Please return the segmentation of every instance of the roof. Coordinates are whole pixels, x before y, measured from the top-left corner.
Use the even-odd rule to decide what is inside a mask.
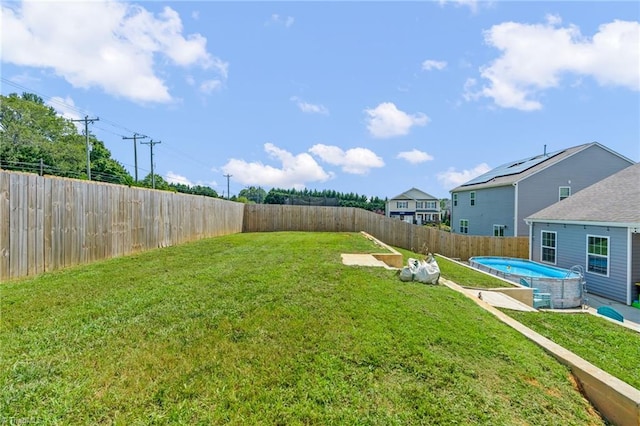
[[[449,191],[454,192],[458,191],[511,185],[528,177],[571,156],[592,146],[598,146],[629,161],[630,165],[634,162],[626,158],[605,147],[597,142],[593,142],[550,153],[543,154],[506,163],[493,169],[488,172],[473,179]]]
[[[617,224],[625,224],[631,226],[640,226],[640,163],[636,163],[578,192],[567,198],[537,212],[528,217],[527,221],[582,222],[593,222]]]
[[[403,199],[412,200],[423,200],[428,199],[433,200],[437,200],[437,198],[425,192],[414,187],[390,199],[391,200]]]

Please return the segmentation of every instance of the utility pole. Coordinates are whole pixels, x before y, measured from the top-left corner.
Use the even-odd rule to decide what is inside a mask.
[[[88,126],[89,122],[93,123],[95,121],[99,121],[98,117],[90,119],[86,115],[84,119],[76,119],[71,121],[75,122],[79,122],[84,121],[85,125],[85,132],[86,150],[87,172],[88,180],[91,180],[90,158],[89,137]]]
[[[122,137],[123,140],[133,140],[134,152],[135,175],[135,181],[137,184],[138,180],[138,176],[137,157],[137,139],[141,139],[148,138],[148,136],[143,135],[136,133],[134,133],[133,137]]]
[[[162,142],[160,141],[155,141],[151,140],[148,142],[142,142],[140,143],[150,145],[151,165],[152,184],[152,188],[155,189],[155,179],[154,168],[153,151],[153,147],[155,144],[159,144]]]
[[[227,178],[227,198],[229,201],[229,194],[230,196],[229,187],[229,181],[231,176],[232,178],[232,175],[228,174],[224,175],[223,176]]]

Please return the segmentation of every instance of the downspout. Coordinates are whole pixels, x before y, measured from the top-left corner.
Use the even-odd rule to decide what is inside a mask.
[[[526,222],[529,226],[529,260],[533,260],[532,253],[533,255],[533,239],[535,222]]]
[[[512,236],[517,237],[518,235],[518,185],[516,181],[514,184],[513,182],[514,192],[514,223],[513,225],[514,235]]]
[[[633,286],[632,279],[632,239],[633,235],[632,232],[632,228],[628,227],[627,230],[627,239],[628,237],[627,246],[627,277],[626,281],[627,285],[627,299],[626,301],[627,305],[631,305],[632,301],[632,284]]]
[[[450,224],[450,233],[455,233],[455,230],[453,218],[454,207],[453,198],[453,191],[449,191],[450,193],[450,216],[449,220]]]

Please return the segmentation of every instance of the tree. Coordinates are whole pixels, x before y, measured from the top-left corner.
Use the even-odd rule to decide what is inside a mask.
[[[0,96],[0,162],[5,167],[10,164],[14,170],[33,171],[33,166],[42,160],[48,166],[63,170],[69,174],[74,174],[78,171],[77,167],[70,167],[83,159],[79,148],[77,129],[72,122],[57,115],[54,109],[45,105],[42,99],[36,95],[24,93],[21,97],[14,93],[7,96]],[[66,159],[66,163],[58,165],[56,161],[61,158]]]
[[[160,175],[154,174],[149,173],[142,181],[140,181],[141,185],[140,186],[148,188],[153,188],[155,183],[155,189],[176,192],[178,192],[170,186]]]
[[[64,177],[87,178],[86,171],[86,137],[78,133],[78,129],[72,121],[58,115],[52,107],[45,105],[43,99],[34,94],[24,93],[20,97],[16,93],[0,97],[0,166],[17,170],[32,172],[39,171],[42,161],[45,173]],[[90,167],[92,171],[92,179],[107,182],[130,184],[133,179],[123,166],[111,157],[110,151],[105,147],[103,142],[89,134],[92,148],[90,155]]]
[[[111,158],[111,153],[104,145],[104,143],[92,137],[90,159],[92,178],[94,180],[119,184],[131,185],[133,182],[133,178],[126,170],[124,166],[117,161]]]
[[[267,196],[266,192],[263,188],[259,187],[250,186],[241,190],[238,195],[240,197],[246,197],[250,203],[251,202],[258,204],[264,203]]]

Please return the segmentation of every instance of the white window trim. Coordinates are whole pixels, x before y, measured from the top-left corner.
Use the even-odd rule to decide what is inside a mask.
[[[452,200],[453,206],[457,206],[458,204],[458,195],[457,193],[453,193],[452,196]]]
[[[571,196],[571,187],[569,186],[560,186],[558,190],[558,200],[560,201]],[[562,189],[568,189],[568,193],[567,197],[563,198],[562,197]]]
[[[553,231],[541,230],[540,245],[540,261],[543,263],[555,265],[557,264],[557,232]],[[554,251],[554,262],[550,262],[543,259],[543,254],[544,248],[552,248]],[[555,245],[554,247],[544,245],[544,239],[543,234],[546,233],[550,233],[555,235],[554,239]]]
[[[493,235],[495,238],[496,234],[496,229],[502,228],[502,234],[503,232],[503,237],[506,229],[506,225],[497,224],[493,224]]]
[[[470,206],[475,206],[476,204],[476,193],[475,191],[471,191],[469,196]]]
[[[469,220],[467,219],[460,219],[459,222],[459,233],[462,234],[468,234],[469,230]],[[465,221],[466,223],[466,232],[462,232],[462,222]]]
[[[602,277],[609,277],[611,268],[610,259],[611,246],[610,245],[610,237],[608,236],[599,235],[591,234],[586,234],[586,243],[585,272],[591,274]],[[602,257],[607,259],[607,273],[605,274],[600,273],[591,271],[589,271],[589,255],[590,257],[589,248],[589,237],[601,238],[607,240],[607,254],[606,256],[595,254],[591,254],[591,256]]]
[[[409,208],[409,204],[408,201],[396,201],[396,208],[399,209],[407,209]]]

